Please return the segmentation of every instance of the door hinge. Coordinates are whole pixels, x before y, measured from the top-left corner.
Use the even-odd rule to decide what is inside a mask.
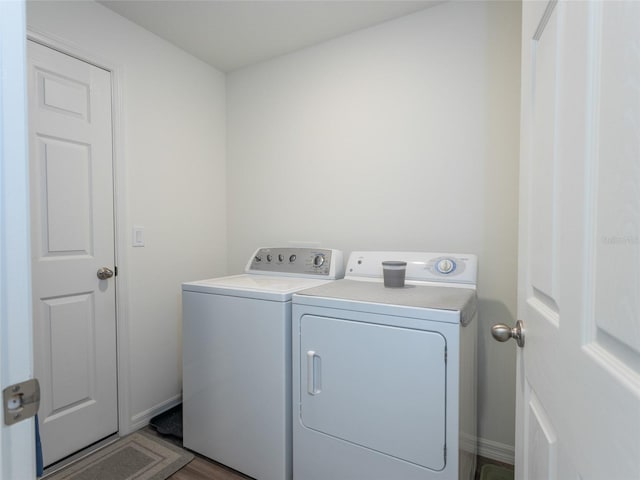
[[[116,266],[114,266],[114,276],[118,276],[118,267]]]
[[[24,382],[19,383],[6,387],[3,391],[3,399],[4,421],[5,425],[12,425],[26,419],[33,417],[37,413],[40,402],[40,389],[38,379],[31,379]]]

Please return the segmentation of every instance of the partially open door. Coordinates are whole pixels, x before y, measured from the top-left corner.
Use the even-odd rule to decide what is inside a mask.
[[[518,349],[516,464],[517,480],[557,479],[562,480],[628,480],[640,478],[640,28],[640,2],[556,2],[523,2],[520,246],[518,315],[524,322],[525,347]]]

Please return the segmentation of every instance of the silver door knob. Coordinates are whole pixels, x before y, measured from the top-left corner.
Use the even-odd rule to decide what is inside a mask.
[[[524,323],[520,320],[518,320],[515,327],[512,328],[506,325],[502,324],[496,324],[492,326],[491,331],[492,335],[497,341],[501,342],[505,342],[512,338],[516,340],[516,342],[519,347],[524,347],[525,341],[525,336]]]
[[[113,277],[114,273],[112,270],[106,267],[102,267],[104,268],[100,268],[97,272],[97,277],[102,280],[104,280]]]

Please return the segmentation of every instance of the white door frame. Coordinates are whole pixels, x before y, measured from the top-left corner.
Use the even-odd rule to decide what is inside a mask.
[[[25,9],[24,0],[10,2],[0,2],[0,246],[0,390],[12,384],[33,378],[33,340],[31,316],[31,299],[29,187],[27,133]],[[4,414],[0,418],[0,479],[32,479],[36,478],[35,459],[35,438],[34,419],[30,418],[11,426],[4,425]]]
[[[115,248],[115,265],[119,267],[115,284],[116,290],[116,330],[118,405],[118,432],[121,437],[132,432],[129,365],[130,361],[127,281],[129,276],[126,267],[127,236],[122,233],[127,231],[126,199],[126,180],[124,164],[124,150],[123,99],[122,88],[123,68],[115,63],[64,39],[27,24],[27,38],[35,42],[103,69],[110,72],[112,85],[111,100],[112,106],[113,160]]]

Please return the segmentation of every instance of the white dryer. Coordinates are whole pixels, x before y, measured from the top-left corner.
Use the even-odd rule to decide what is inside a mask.
[[[249,260],[244,274],[187,283],[182,285],[183,311],[183,441],[185,447],[259,480],[288,480],[292,479],[291,386],[291,297],[295,291],[328,283],[331,279],[342,278],[344,271],[342,252],[336,250],[301,248],[260,248]]]
[[[390,480],[445,480],[472,479],[475,468],[476,442],[476,292],[477,258],[473,255],[394,252],[353,252],[348,261],[345,279],[296,293],[293,297],[293,400],[294,480]],[[384,288],[381,261],[407,261],[406,285],[402,288]]]

